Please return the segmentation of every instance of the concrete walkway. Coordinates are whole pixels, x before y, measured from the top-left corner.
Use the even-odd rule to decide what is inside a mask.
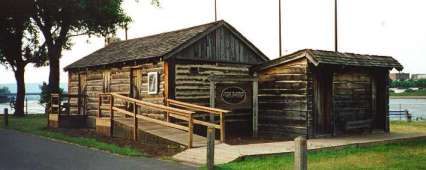
[[[162,170],[171,169],[176,170],[180,169],[184,170],[191,169],[196,169],[195,167],[187,166],[173,162],[141,157],[134,158],[116,155],[105,152],[60,142],[55,141],[40,137],[15,131],[0,129],[0,170],[14,170],[27,169],[36,170],[40,169],[45,170],[65,170],[69,169],[88,170],[110,170],[145,169]]]
[[[244,156],[263,155],[285,153],[294,152],[294,141],[282,141],[284,142],[262,143],[257,144],[237,145],[229,145],[223,143],[215,146],[215,164],[222,164],[230,162]],[[338,137],[319,139],[314,139],[308,140],[308,148],[309,150],[342,146],[349,145],[364,144],[380,142],[385,142],[405,139],[422,137],[426,137],[426,133],[409,133],[394,133],[386,134],[380,133],[382,134],[374,134],[364,135],[345,137]],[[188,149],[180,153],[176,154],[173,158],[180,161],[201,165],[206,163],[206,147],[201,147],[199,148]]]

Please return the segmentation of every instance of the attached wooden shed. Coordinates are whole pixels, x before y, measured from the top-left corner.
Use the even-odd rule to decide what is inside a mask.
[[[294,136],[305,135],[309,137],[330,136],[342,134],[353,131],[372,130],[389,131],[388,105],[389,101],[389,71],[395,67],[398,71],[403,69],[400,63],[391,57],[371,55],[366,55],[317,50],[304,49],[280,58],[266,62],[259,66],[254,67],[253,71],[259,75],[259,133],[271,136]]]
[[[99,94],[113,92],[127,95],[133,98],[152,103],[167,105],[166,99],[174,99],[181,101],[204,106],[211,106],[212,102],[211,93],[209,77],[220,76],[232,77],[237,76],[250,77],[249,69],[253,66],[270,60],[232,26],[224,21],[219,21],[184,29],[135,39],[112,43],[101,49],[73,63],[65,68],[69,73],[68,93],[81,97],[70,99],[70,114],[87,114],[92,121],[99,112]],[[251,103],[246,110],[215,106],[220,108],[229,109],[232,113],[227,114],[226,120],[239,120],[251,126]],[[144,112],[157,119],[166,119],[162,113]],[[232,129],[231,125],[227,130]]]

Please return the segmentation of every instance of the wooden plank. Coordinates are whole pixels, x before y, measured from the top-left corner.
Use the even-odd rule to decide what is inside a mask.
[[[132,102],[136,103],[136,104],[144,107],[147,108],[155,110],[160,111],[168,112],[183,115],[187,115],[192,114],[195,112],[180,109],[169,107],[168,107],[164,105],[157,104],[146,102],[139,100],[135,99],[120,95],[116,93],[111,93],[111,95],[113,95],[115,97],[126,100]]]
[[[211,107],[207,107],[193,104],[179,101],[171,99],[167,99],[168,102],[172,105],[178,106],[181,107],[190,109],[195,111],[199,111],[212,113],[217,114],[227,113],[231,111],[227,110],[225,110]]]
[[[137,115],[135,116],[139,119],[140,119],[151,122],[161,125],[178,129],[186,131],[190,130],[188,129],[190,128],[183,126],[179,125],[164,121],[148,117],[149,116]],[[131,116],[134,116],[135,114],[131,112],[121,109],[114,107],[113,108],[114,110],[121,113]]]
[[[222,127],[219,125],[208,122],[203,121],[195,119],[193,120],[194,124],[197,124],[202,125],[207,127],[211,126],[217,128],[215,129],[219,129]],[[189,121],[189,118],[187,117],[182,116],[173,114],[169,114],[170,117],[172,117],[182,120]]]

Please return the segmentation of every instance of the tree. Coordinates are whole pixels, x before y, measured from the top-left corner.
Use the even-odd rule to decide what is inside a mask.
[[[11,69],[14,73],[17,84],[17,89],[15,111],[15,116],[24,116],[25,85],[25,80],[24,76],[25,72],[25,67],[30,63],[35,63],[40,65],[44,63],[45,50],[44,45],[40,45],[38,36],[38,32],[33,26],[30,20],[31,8],[31,4],[29,3],[18,2],[10,0],[5,0],[0,8],[0,11],[4,11],[0,15],[0,63]],[[11,9],[21,9],[17,11],[11,11]]]
[[[49,86],[50,92],[59,92],[60,68],[59,62],[63,49],[69,49],[71,46],[70,39],[75,36],[86,35],[106,36],[106,35],[115,33],[116,29],[120,26],[124,26],[132,20],[126,15],[121,7],[122,0],[33,0],[35,13],[31,17],[43,35],[46,42],[48,62],[50,68],[49,79]]]
[[[10,94],[10,91],[8,87],[0,87],[0,94]]]

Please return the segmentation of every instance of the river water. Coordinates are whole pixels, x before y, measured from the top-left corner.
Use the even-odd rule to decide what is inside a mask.
[[[399,111],[408,110],[411,115],[412,113],[414,121],[416,119],[426,119],[426,99],[390,99],[389,106],[389,110],[392,111]],[[399,116],[395,116],[392,118],[397,119],[399,118]]]
[[[407,110],[413,115],[413,119],[420,118],[426,119],[426,99],[390,99],[389,107],[391,111]],[[44,113],[44,106],[40,104],[39,105],[38,99],[39,101],[39,96],[28,96],[28,113],[31,114],[37,114]],[[8,103],[0,103],[0,112],[2,115],[4,107],[9,109],[9,113],[13,113],[13,109],[12,111]],[[395,116],[391,118],[394,119],[399,119],[399,116]]]

